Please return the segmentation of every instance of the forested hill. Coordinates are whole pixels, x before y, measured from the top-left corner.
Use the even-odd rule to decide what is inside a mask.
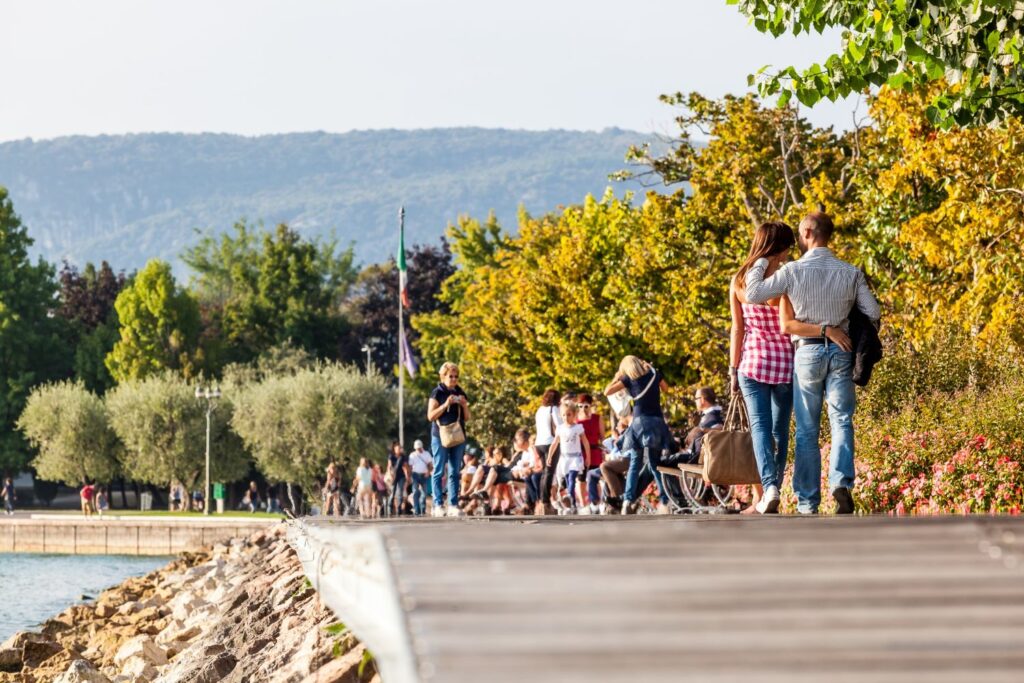
[[[491,208],[512,229],[520,203],[533,213],[548,212],[563,203],[581,201],[587,193],[601,194],[609,184],[608,174],[622,168],[626,148],[651,136],[612,128],[601,132],[550,131],[536,132],[467,128],[407,131],[387,130],[330,134],[320,132],[249,137],[221,134],[145,134],[14,141],[0,144],[0,184],[6,187],[40,254],[55,264],[65,258],[75,263],[106,260],[116,268],[135,269],[154,256],[176,261],[185,246],[196,240],[197,230],[226,230],[241,217],[270,226],[283,221],[307,234],[336,235],[343,244],[354,242],[359,261],[382,261],[395,252],[398,205],[404,203],[407,210],[407,243],[437,240],[446,225],[463,212],[483,217]]]

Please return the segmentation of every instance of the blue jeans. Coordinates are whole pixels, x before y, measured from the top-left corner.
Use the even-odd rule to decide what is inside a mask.
[[[577,503],[575,487],[579,473],[577,470],[573,469],[566,474],[565,481],[566,488],[567,488],[571,506],[576,509]]]
[[[465,449],[465,443],[452,447],[443,447],[439,436],[432,436],[431,443],[431,450],[433,457],[433,471],[431,481],[435,507],[443,505],[442,479],[447,473],[448,505],[457,507],[459,490],[459,477],[463,462],[463,456]]]
[[[587,491],[590,504],[596,505],[600,499],[599,489],[602,478],[601,472],[599,467],[594,467],[587,472],[586,477]]]
[[[762,484],[766,490],[769,486],[781,487],[786,465],[788,447],[789,427],[793,403],[793,384],[766,384],[740,374],[738,380],[748,412],[753,448]]]
[[[534,506],[540,499],[540,490],[542,478],[542,473],[530,473],[525,479],[526,485],[527,503]]]
[[[834,343],[807,346],[796,349],[794,363],[794,409],[796,421],[794,477],[793,484],[798,500],[798,511],[816,512],[820,503],[821,457],[819,445],[821,410],[823,402],[827,402],[831,433],[831,447],[829,459],[829,483],[831,491],[841,487],[852,488],[854,483],[854,436],[852,418],[857,403],[852,378],[852,353],[843,351]]]
[[[668,499],[661,476],[657,469],[661,459],[662,451],[671,449],[671,437],[666,423],[663,418],[651,416],[635,416],[627,431],[623,444],[623,448],[630,460],[625,482],[624,500],[628,502],[634,501],[638,496],[637,486],[642,469],[648,471],[655,481],[659,492],[659,500],[667,505]],[[647,452],[645,459],[644,454],[645,448]]]
[[[419,516],[423,515],[425,511],[426,491],[428,475],[424,473],[420,473],[412,472],[413,500],[414,515]]]

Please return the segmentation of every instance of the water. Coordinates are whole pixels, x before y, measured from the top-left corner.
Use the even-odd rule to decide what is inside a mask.
[[[61,612],[73,603],[80,602],[83,594],[95,597],[103,590],[119,583],[131,576],[143,575],[166,564],[172,558],[156,557],[0,553],[0,643],[17,631],[35,628],[44,620]]]

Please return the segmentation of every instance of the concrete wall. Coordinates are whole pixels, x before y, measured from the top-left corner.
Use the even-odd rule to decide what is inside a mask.
[[[236,537],[245,537],[278,521],[272,519],[205,522],[199,521],[124,521],[71,518],[66,520],[48,519],[0,519],[0,552],[87,554],[169,555],[200,548],[210,543]]]

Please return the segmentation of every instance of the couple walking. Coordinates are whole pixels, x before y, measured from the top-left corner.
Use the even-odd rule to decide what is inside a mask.
[[[827,403],[831,434],[828,483],[839,514],[853,513],[854,455],[853,415],[856,401],[853,379],[854,354],[850,334],[850,316],[857,308],[877,327],[881,311],[860,270],[836,257],[828,247],[833,230],[832,219],[823,212],[811,212],[801,222],[795,239],[803,255],[797,261],[786,263],[794,241],[794,231],[785,223],[765,223],[756,230],[750,253],[733,280],[730,290],[732,321],[730,361],[732,392],[742,393],[749,415],[752,440],[763,492],[754,509],[763,514],[777,512],[787,455],[790,415],[795,412],[796,425],[793,485],[798,501],[798,513],[816,514],[821,501],[821,455],[819,437],[822,406]]]

